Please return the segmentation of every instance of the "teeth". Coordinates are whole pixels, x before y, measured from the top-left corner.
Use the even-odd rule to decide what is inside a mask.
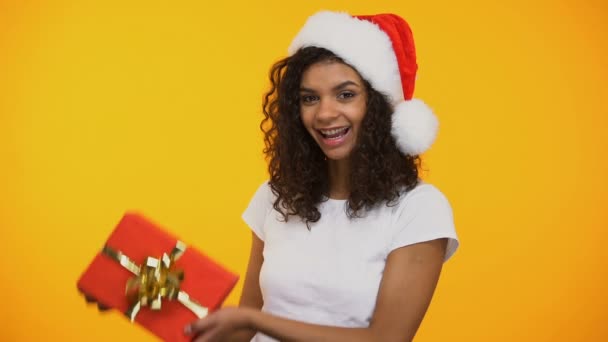
[[[322,134],[327,135],[332,135],[344,132],[345,131],[349,128],[348,127],[344,127],[342,128],[327,130],[320,130]]]

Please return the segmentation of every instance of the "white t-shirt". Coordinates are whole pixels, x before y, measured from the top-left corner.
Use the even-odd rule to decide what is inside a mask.
[[[330,199],[318,205],[321,217],[318,222],[310,224],[310,231],[298,216],[290,216],[288,222],[283,222],[282,217],[272,206],[275,198],[268,184],[264,183],[258,189],[242,216],[244,220],[258,237],[264,241],[264,262],[261,269],[259,282],[264,302],[262,311],[286,318],[309,323],[342,327],[367,327],[370,323],[387,257],[392,250],[411,244],[442,238],[448,238],[445,261],[453,254],[458,246],[458,240],[454,227],[451,207],[445,196],[433,185],[422,183],[399,198],[393,206],[379,205],[361,218],[349,218],[345,211],[346,201]],[[255,342],[277,341],[259,333],[251,340]]]

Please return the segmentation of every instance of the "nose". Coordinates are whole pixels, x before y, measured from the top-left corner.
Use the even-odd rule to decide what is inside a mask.
[[[318,109],[315,118],[318,122],[322,124],[326,123],[330,123],[341,114],[337,103],[330,98],[321,98],[319,102]]]

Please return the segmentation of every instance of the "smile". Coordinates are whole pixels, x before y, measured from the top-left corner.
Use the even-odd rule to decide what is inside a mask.
[[[338,139],[346,135],[350,129],[350,127],[343,127],[339,128],[323,130],[318,130],[325,140],[326,139]]]
[[[351,126],[336,128],[328,129],[321,129],[317,130],[321,137],[321,143],[327,147],[337,147],[343,144],[347,139],[351,131]]]

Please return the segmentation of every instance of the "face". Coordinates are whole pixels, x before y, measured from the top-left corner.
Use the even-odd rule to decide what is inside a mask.
[[[366,100],[367,96],[363,80],[353,68],[337,61],[326,61],[312,64],[303,74],[300,89],[300,97],[301,119],[304,126],[320,147],[329,160],[347,160],[356,144],[362,121],[366,112]]]

